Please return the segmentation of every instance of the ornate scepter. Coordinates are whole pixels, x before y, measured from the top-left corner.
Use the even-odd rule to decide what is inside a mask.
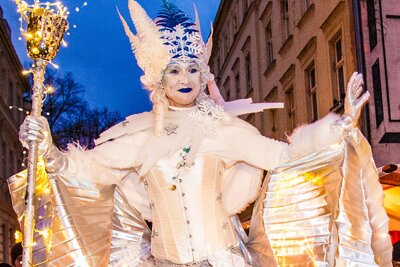
[[[42,3],[38,0],[34,0],[34,4],[30,5],[24,1],[16,0],[18,7],[18,11],[21,15],[21,31],[27,42],[27,55],[35,61],[29,72],[33,74],[32,103],[31,115],[37,116],[41,115],[45,91],[44,80],[45,69],[47,65],[56,55],[63,40],[63,36],[68,27],[67,17],[69,13],[65,7],[59,2],[55,3]],[[23,226],[23,266],[28,267],[32,266],[32,248],[34,245],[33,239],[35,223],[35,209],[34,205],[36,185],[36,178],[38,158],[38,143],[30,140],[29,144],[28,165],[27,170],[28,174],[27,179],[26,208]],[[26,21],[27,25],[26,31],[22,26],[22,19]]]

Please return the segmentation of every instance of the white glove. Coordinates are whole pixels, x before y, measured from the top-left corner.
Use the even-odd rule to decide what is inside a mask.
[[[344,115],[345,115],[351,118],[353,127],[357,126],[361,113],[362,109],[367,102],[370,96],[369,92],[363,93],[363,85],[364,83],[363,78],[363,74],[355,72],[351,77],[347,85],[347,89],[344,106]]]
[[[53,173],[57,172],[58,173],[62,172],[66,167],[67,163],[67,159],[63,152],[59,150],[53,145],[52,140],[50,128],[47,119],[42,116],[27,116],[22,124],[20,128],[19,134],[19,138],[22,144],[25,148],[29,149],[29,141],[37,141],[38,145],[38,153],[45,161],[47,171]]]
[[[46,118],[42,116],[27,116],[22,124],[20,128],[19,135],[19,139],[25,149],[29,149],[29,141],[37,141],[38,145],[38,152],[40,156],[44,156],[52,145],[52,140],[50,128]]]

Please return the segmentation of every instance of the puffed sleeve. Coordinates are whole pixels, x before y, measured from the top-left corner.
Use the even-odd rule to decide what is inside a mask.
[[[139,151],[143,145],[147,137],[147,133],[135,133],[134,135],[121,137],[111,141],[106,142],[90,150],[86,150],[78,146],[71,145],[66,153],[67,161],[66,169],[60,174],[67,179],[73,179],[86,180],[106,185],[115,184],[119,184],[121,180],[129,173],[134,172],[136,168],[140,166],[141,162],[140,163]]]
[[[223,128],[215,139],[217,149],[219,154],[225,159],[235,162],[242,161],[259,168],[266,170],[272,169],[286,162],[323,149],[335,144],[343,140],[343,135],[342,130],[336,124],[340,117],[335,114],[328,114],[328,115],[314,123],[297,128],[294,132],[288,139],[289,143],[276,140],[262,136],[254,127],[243,121],[237,118],[229,125]]]

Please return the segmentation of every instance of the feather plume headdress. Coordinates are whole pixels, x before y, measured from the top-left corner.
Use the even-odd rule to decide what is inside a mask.
[[[130,42],[139,67],[143,70],[144,74],[141,78],[141,82],[148,88],[154,87],[160,84],[164,71],[171,60],[178,60],[187,61],[195,59],[207,66],[210,57],[212,46],[212,38],[205,44],[201,36],[200,25],[196,9],[195,7],[196,20],[195,23],[191,22],[190,18],[167,0],[163,0],[163,9],[159,12],[155,21],[148,17],[145,10],[134,0],[129,0],[128,4],[130,15],[136,29],[137,35],[133,34],[124,18],[119,14],[121,20]]]

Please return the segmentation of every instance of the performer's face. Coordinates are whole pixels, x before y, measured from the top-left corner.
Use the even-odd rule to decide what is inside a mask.
[[[174,61],[169,64],[164,72],[162,83],[165,92],[169,102],[169,105],[177,107],[187,107],[194,106],[196,102],[196,99],[200,93],[201,87],[201,74],[200,69],[198,65],[195,61],[188,62]]]

